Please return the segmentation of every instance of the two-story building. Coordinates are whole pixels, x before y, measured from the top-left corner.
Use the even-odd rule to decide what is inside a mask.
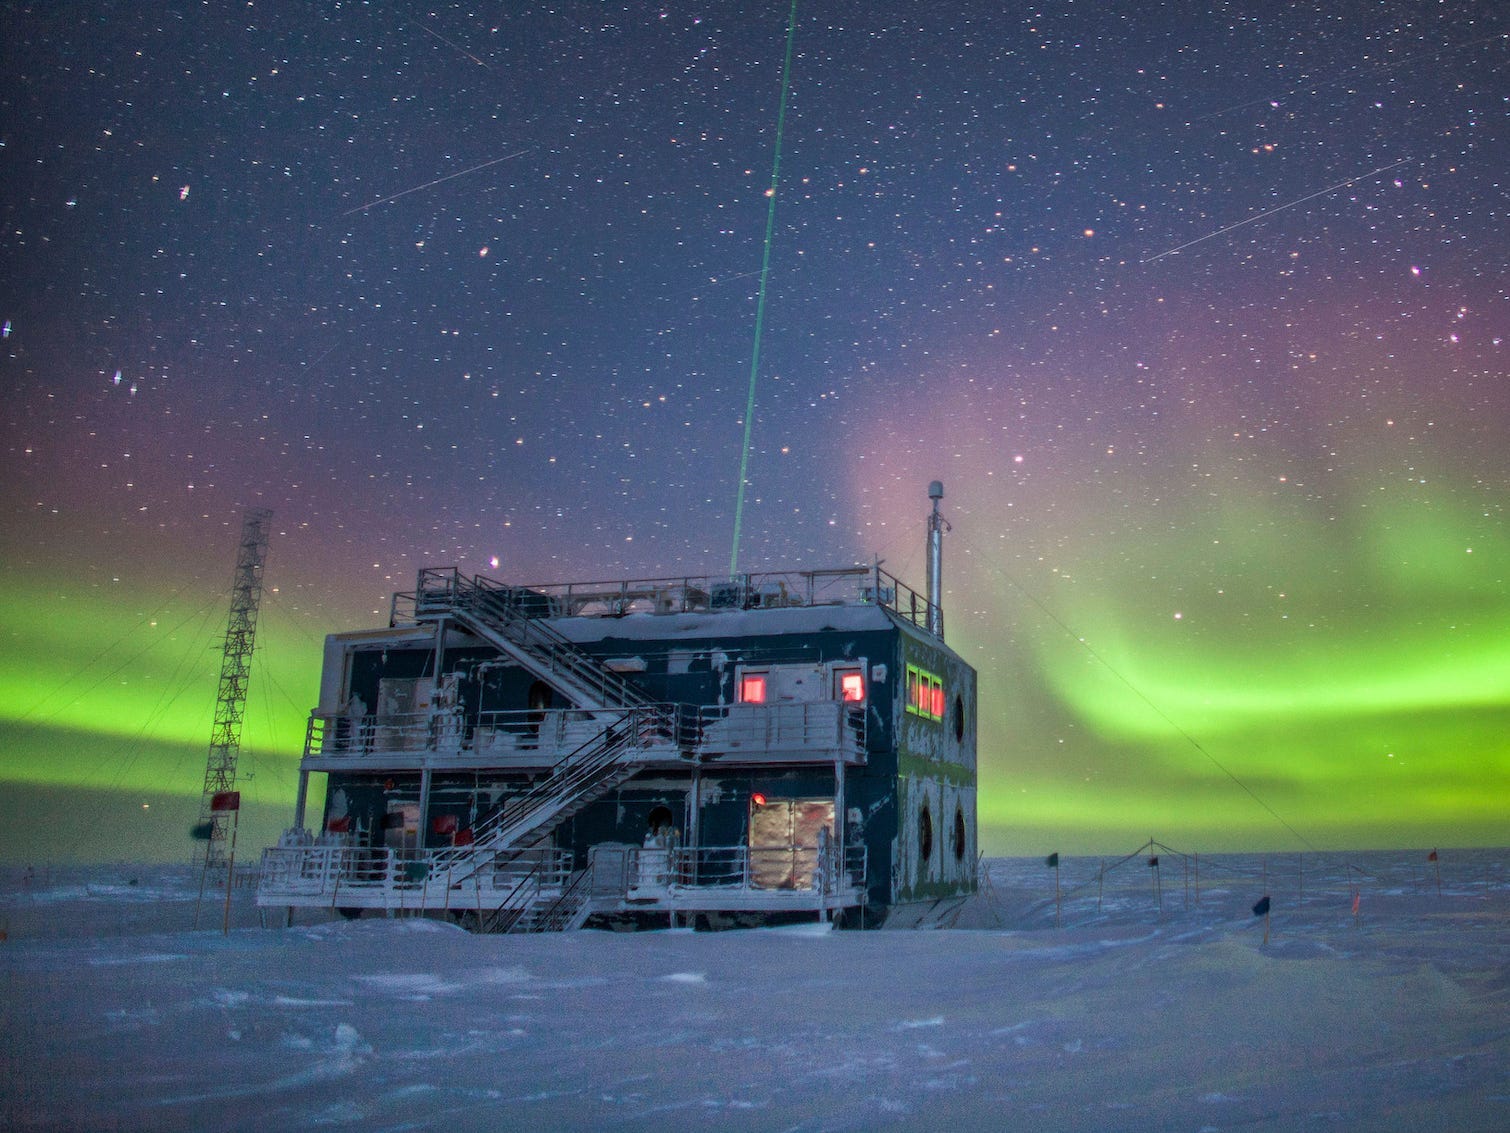
[[[817,915],[854,927],[939,923],[976,889],[976,673],[945,641],[939,604],[877,568],[515,587],[449,570],[421,570],[414,591],[395,595],[389,627],[327,638],[319,706],[310,718],[293,828],[264,855],[258,901],[263,906],[448,913],[479,929],[523,931],[597,924],[756,924]],[[306,830],[308,786],[314,776],[324,776],[324,808]]]

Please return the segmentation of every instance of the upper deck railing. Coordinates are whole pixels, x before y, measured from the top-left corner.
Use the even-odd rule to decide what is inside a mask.
[[[875,604],[890,610],[901,619],[926,632],[930,625],[928,598],[878,567],[856,567],[826,570],[750,573],[728,577],[706,576],[676,576],[631,580],[537,584],[504,588],[515,596],[514,610],[532,617],[619,617],[634,613],[666,614]],[[396,626],[417,623],[451,571],[421,570],[414,590],[394,594],[389,624]],[[481,575],[474,581],[497,590],[500,584]],[[939,610],[934,621],[942,635],[943,617]]]
[[[636,758],[677,757],[681,752],[712,757],[843,759],[848,762],[864,762],[867,751],[867,720],[864,706],[835,701],[789,701],[766,704],[696,705],[661,704],[628,709],[573,709],[482,711],[466,716],[455,710],[379,715],[312,712],[308,721],[304,755],[329,763],[350,760],[352,765],[381,766],[384,760],[405,756],[433,756],[439,759],[470,757],[470,766],[493,760],[499,766],[552,764],[605,734],[621,733],[629,737]]]

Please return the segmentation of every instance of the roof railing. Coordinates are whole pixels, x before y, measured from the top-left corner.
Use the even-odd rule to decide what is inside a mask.
[[[734,576],[669,576],[644,579],[535,584],[511,587],[485,576],[465,577],[455,568],[423,568],[418,574],[415,590],[393,594],[390,626],[414,625],[428,614],[454,604],[464,592],[477,589],[502,590],[514,596],[516,609],[527,617],[620,617],[637,613],[665,614],[831,606],[876,605],[888,609],[909,624],[926,631],[935,623],[942,634],[942,610],[931,623],[928,597],[878,567],[860,566],[826,570],[746,573]]]

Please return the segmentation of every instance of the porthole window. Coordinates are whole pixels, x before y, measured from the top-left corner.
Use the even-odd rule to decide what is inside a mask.
[[[954,703],[954,732],[957,742],[962,742],[965,734],[965,711],[962,696],[957,694]]]
[[[918,834],[919,854],[922,861],[926,862],[931,860],[933,833],[931,815],[929,806],[925,803],[920,810],[918,822]]]
[[[956,862],[963,862],[966,853],[967,830],[962,808],[957,806],[954,821],[953,851]]]

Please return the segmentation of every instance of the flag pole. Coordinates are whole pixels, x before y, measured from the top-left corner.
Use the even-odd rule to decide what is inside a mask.
[[[1263,946],[1267,946],[1269,940],[1270,930],[1271,898],[1267,891],[1261,899],[1252,907],[1252,911],[1255,916],[1263,916],[1265,928],[1264,929]]]
[[[223,921],[223,935],[228,936],[233,882],[237,831],[239,827],[239,797],[238,806],[233,812],[233,819],[231,837],[226,872],[226,888]]]
[[[1054,871],[1055,883],[1055,922],[1056,928],[1060,927],[1061,919],[1061,895],[1059,871],[1059,853],[1056,851],[1047,856],[1044,863]]]

